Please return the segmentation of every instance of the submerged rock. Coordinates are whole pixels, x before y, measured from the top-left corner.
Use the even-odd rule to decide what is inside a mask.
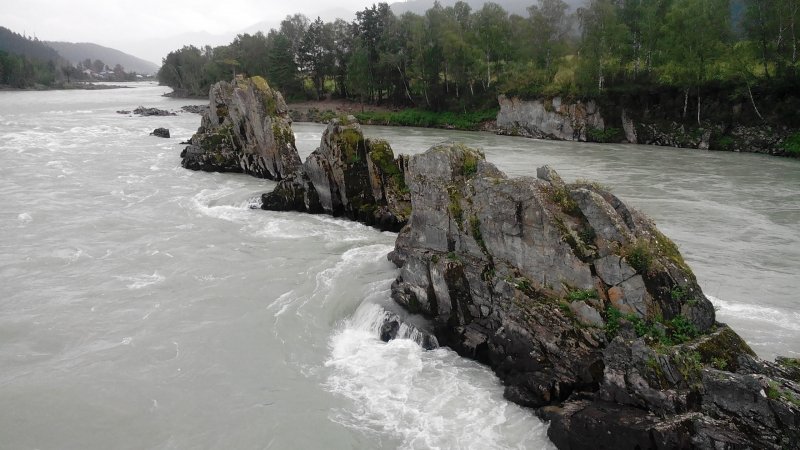
[[[550,167],[539,168],[536,178],[509,179],[478,152],[458,144],[442,144],[410,159],[406,176],[413,208],[409,223],[400,233],[390,258],[402,269],[392,288],[392,299],[410,311],[432,318],[439,343],[491,366],[506,386],[505,396],[516,403],[539,409],[539,414],[553,422],[548,434],[560,448],[704,448],[725,447],[776,448],[797,446],[800,415],[800,386],[783,376],[790,371],[761,365],[741,338],[723,324],[716,323],[713,308],[675,246],[647,217],[626,205],[599,185],[587,183],[566,184]]]
[[[220,82],[213,85],[209,92],[210,106],[203,114],[201,125],[182,155],[184,167],[195,170],[244,172],[258,177],[280,180],[295,171],[301,164],[296,148],[286,105],[280,93],[270,88],[262,77],[255,77],[231,83]]]
[[[310,154],[300,170],[292,174],[278,184],[274,191],[261,196],[263,208],[270,210],[291,210],[315,213],[325,213],[335,216],[344,216],[384,230],[399,231],[405,224],[410,213],[410,201],[409,192],[405,182],[406,158],[395,158],[388,142],[378,139],[365,139],[360,126],[353,116],[331,120],[323,135],[319,148]]]

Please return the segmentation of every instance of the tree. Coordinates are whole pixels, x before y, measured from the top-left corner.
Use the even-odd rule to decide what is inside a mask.
[[[529,14],[530,36],[529,41],[525,43],[531,50],[533,60],[548,72],[552,69],[554,59],[562,56],[566,48],[566,40],[572,28],[572,16],[567,13],[568,5],[561,0],[539,0],[537,5],[531,6],[527,9]]]
[[[622,48],[626,39],[628,31],[618,16],[616,7],[611,0],[592,0],[586,9],[580,8],[577,13],[582,31],[580,50],[579,79],[583,79],[584,88],[590,92],[602,92],[606,83],[606,78],[611,74],[617,73],[621,67]]]
[[[684,88],[684,118],[687,112],[689,91],[695,88],[697,96],[697,123],[700,124],[701,116],[701,87],[714,77],[715,64],[728,50],[727,45],[730,29],[729,16],[729,4],[727,0],[676,0],[665,17],[664,30],[667,62],[661,69],[662,80]]]
[[[338,95],[343,98],[348,96],[347,83],[347,69],[348,61],[353,51],[354,39],[354,27],[341,19],[338,19],[330,24],[326,24],[330,29],[329,33],[332,37],[333,78],[334,78]]]
[[[185,95],[202,96],[208,95],[208,88],[211,83],[218,80],[209,80],[206,76],[205,68],[208,62],[208,57],[199,49],[193,46],[184,46],[182,49],[171,52],[163,60],[163,64],[157,75],[160,83],[169,86]]]
[[[323,21],[318,16],[315,21],[309,25],[299,48],[298,62],[301,72],[312,80],[314,86],[316,97],[319,101],[324,92],[324,83],[327,76],[333,72],[334,58],[333,52],[331,46],[334,37],[332,28],[326,27]]]
[[[298,73],[299,74],[292,43],[285,34],[271,30],[267,37],[267,49],[268,53],[267,64],[267,78],[272,85],[283,93],[287,98],[291,98],[300,96],[302,92],[302,87],[299,81]]]
[[[492,68],[496,62],[504,58],[509,48],[509,38],[510,34],[508,14],[501,6],[495,3],[487,2],[474,16],[474,27],[477,47],[481,49],[485,58],[485,62],[486,78],[483,84],[487,90],[490,87],[492,79]]]
[[[800,20],[800,0],[746,0],[746,6],[743,25],[747,37],[753,41],[766,78],[770,79],[770,68],[772,67],[783,76],[795,76],[798,60],[798,34],[797,25]]]

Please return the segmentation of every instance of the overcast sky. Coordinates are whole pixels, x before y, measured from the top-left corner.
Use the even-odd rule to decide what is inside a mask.
[[[316,0],[71,0],[0,0],[0,25],[19,33],[36,36],[41,40],[80,42],[90,42],[115,48],[158,63],[167,52],[180,46],[180,34],[191,40],[202,40],[207,36],[215,36],[218,42],[206,42],[213,45],[225,44],[237,33],[259,22],[265,22],[277,25],[287,15],[299,12],[313,18],[321,14],[326,21],[335,7],[342,15],[359,10],[374,2],[369,0],[339,0],[333,4]],[[205,42],[182,42],[186,44],[200,45]],[[343,18],[351,21],[352,15]]]

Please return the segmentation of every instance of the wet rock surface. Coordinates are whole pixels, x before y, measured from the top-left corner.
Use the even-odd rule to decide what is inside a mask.
[[[466,356],[490,365],[505,384],[506,398],[534,409],[552,423],[548,433],[559,448],[797,448],[800,413],[800,388],[786,364],[761,362],[733,330],[715,321],[714,310],[674,244],[657,230],[653,222],[598,185],[589,183],[566,184],[550,167],[539,168],[536,178],[509,179],[478,152],[458,144],[442,144],[410,159],[406,176],[412,204],[412,217],[400,233],[390,259],[402,269],[392,288],[392,299],[409,310],[432,319],[437,340]]]
[[[148,108],[140,106],[132,111],[134,115],[135,114],[143,116],[174,116],[178,114],[165,110],[154,108]],[[118,113],[124,114],[129,112],[125,111],[118,111]]]
[[[149,135],[163,138],[170,138],[170,133],[169,129],[163,128],[157,128],[152,132]]]
[[[220,83],[211,90],[211,108],[203,117],[203,124],[183,153],[184,166],[203,170],[238,171],[280,180],[274,191],[262,196],[262,209],[301,211],[347,217],[384,229],[401,230],[390,258],[401,270],[391,289],[393,300],[410,312],[423,315],[432,321],[432,333],[411,327],[397,314],[388,314],[379,331],[381,339],[412,338],[426,348],[444,345],[492,367],[505,386],[505,396],[552,422],[547,434],[560,449],[630,448],[799,448],[800,432],[800,360],[761,361],[735,332],[715,320],[714,310],[675,245],[648,219],[599,185],[587,182],[566,184],[551,167],[538,168],[536,177],[509,179],[476,150],[454,143],[440,144],[417,156],[396,158],[385,141],[365,139],[354,117],[333,119],[324,132],[319,148],[300,164],[282,98],[256,78],[235,84]]]
[[[247,173],[258,177],[279,180],[296,170],[301,164],[296,148],[290,120],[283,97],[278,91],[271,89],[262,77],[255,77],[230,83],[220,82],[213,85],[209,93],[210,107],[203,113],[201,125],[182,154],[182,165],[186,168],[197,170]]]
[[[314,213],[324,213],[336,216],[343,216],[385,230],[398,231],[404,226],[410,213],[410,197],[405,181],[407,159],[402,157],[396,158],[387,142],[379,139],[365,139],[360,126],[353,116],[333,119],[325,130],[319,147],[309,155],[301,169],[290,175],[278,184],[274,191],[262,196],[263,208],[271,210],[291,210]]]

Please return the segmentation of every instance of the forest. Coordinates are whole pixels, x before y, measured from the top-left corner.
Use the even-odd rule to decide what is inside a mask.
[[[122,65],[116,64],[113,68],[106,65],[103,61],[86,59],[78,62],[74,65],[65,59],[55,50],[36,38],[21,35],[6,28],[0,26],[0,85],[20,89],[39,87],[63,87],[75,81],[133,81],[137,79],[135,72],[126,72]]]
[[[662,89],[680,92],[683,103],[683,116],[700,116],[702,97],[710,91],[746,98],[758,112],[759,95],[779,98],[784,92],[797,92],[799,0],[592,0],[574,12],[561,0],[540,0],[529,8],[527,17],[509,14],[500,6],[490,2],[474,12],[464,1],[444,8],[438,2],[423,15],[407,13],[397,17],[385,2],[358,11],[353,22],[312,20],[300,13],[285,18],[277,30],[239,35],[229,45],[212,48],[184,47],[168,54],[158,75],[161,82],[186,95],[206,96],[210,85],[238,73],[264,76],[290,100],[319,99],[327,96],[434,111],[467,111],[496,106],[496,95],[505,94],[528,98],[559,95],[575,98],[593,98]]]

